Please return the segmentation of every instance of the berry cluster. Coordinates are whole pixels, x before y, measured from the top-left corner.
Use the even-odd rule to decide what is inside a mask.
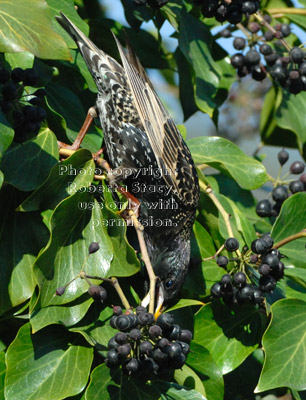
[[[120,331],[109,340],[106,361],[106,365],[110,368],[122,366],[122,371],[126,374],[140,377],[145,380],[155,377],[164,378],[169,375],[169,370],[179,369],[184,365],[189,349],[189,344],[192,338],[192,333],[188,330],[181,330],[180,326],[174,323],[173,315],[169,313],[165,313],[160,315],[155,322],[153,314],[147,312],[145,308],[141,306],[136,307],[136,314],[129,312],[123,313],[122,308],[116,305],[113,309],[114,314],[110,321],[111,326]]]
[[[46,111],[41,107],[45,93],[45,89],[38,89],[33,93],[24,95],[24,89],[28,86],[35,86],[38,82],[39,78],[33,69],[28,69],[14,68],[11,72],[5,69],[0,69],[0,78],[1,92],[0,107],[14,127],[15,132],[14,141],[17,142],[23,142],[31,136],[37,134],[41,126],[42,121],[46,118]],[[26,102],[30,104],[23,104]]]
[[[169,0],[133,0],[134,4],[138,6],[148,6],[154,8],[160,8],[166,4],[167,4]]]
[[[251,22],[248,27],[251,33],[249,41],[241,37],[236,37],[233,42],[234,48],[240,52],[234,54],[231,58],[231,63],[233,67],[237,69],[237,73],[239,77],[244,77],[250,74],[255,81],[262,81],[267,75],[268,71],[271,78],[283,87],[287,88],[292,94],[297,94],[306,89],[306,64],[304,51],[298,47],[293,47],[289,52],[279,41],[290,34],[290,26],[284,23],[275,25],[272,33],[269,29],[262,35],[258,34],[262,29],[259,24],[255,22]],[[232,32],[228,29],[224,29],[220,34],[225,37],[230,37]],[[272,19],[266,14],[264,18],[268,24]],[[273,46],[267,43],[275,40]],[[247,49],[244,55],[242,51]]]
[[[285,266],[281,260],[282,256],[278,250],[273,248],[273,239],[267,233],[260,238],[253,241],[251,245],[251,251],[245,248],[242,256],[246,261],[244,267],[244,272],[239,270],[232,275],[235,269],[223,275],[220,281],[215,283],[211,289],[212,296],[216,298],[222,298],[225,304],[243,304],[247,303],[260,305],[264,299],[264,293],[272,292],[275,288],[278,280],[283,279]],[[239,246],[238,240],[234,238],[229,238],[225,243],[225,248],[230,252],[234,248],[237,250]],[[225,269],[229,261],[227,257],[223,256],[219,256],[217,260],[217,265]]]
[[[214,17],[219,22],[223,22],[227,21],[232,24],[236,24],[241,22],[244,15],[250,15],[255,13],[259,8],[259,1],[253,0],[234,0],[230,1],[216,0],[195,0],[195,3],[201,6],[201,11],[204,17],[209,18]]]
[[[291,164],[290,169],[290,174],[296,175],[300,175],[299,179],[293,180],[289,183],[289,189],[288,191],[287,185],[283,184],[278,184],[278,180],[276,180],[276,185],[272,191],[272,198],[275,202],[273,206],[269,199],[264,199],[257,202],[256,208],[256,212],[258,216],[263,217],[275,217],[279,214],[282,204],[289,196],[289,191],[294,194],[298,192],[306,191],[306,173],[304,173],[305,166],[303,162],[299,161],[296,161]],[[281,166],[282,166],[288,161],[289,157],[289,153],[284,149],[278,153],[278,160]]]

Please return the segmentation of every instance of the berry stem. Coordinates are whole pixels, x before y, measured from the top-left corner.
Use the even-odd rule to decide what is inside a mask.
[[[302,8],[272,8],[268,10],[270,14],[270,15],[275,16],[275,14],[284,14],[301,15],[306,15],[306,10]]]
[[[245,35],[247,37],[248,41],[252,41],[252,34],[251,36],[249,32],[241,23],[237,23],[239,24],[236,24],[236,27],[242,31]]]
[[[200,180],[199,185],[200,183],[200,188],[209,196],[215,205],[222,216],[224,220],[229,236],[230,237],[234,237],[233,231],[230,222],[230,216],[225,210],[213,192],[212,188],[204,183],[204,182]],[[241,255],[239,249],[236,252],[239,258]]]
[[[261,25],[265,26],[268,30],[272,32],[275,37],[276,31],[262,16],[260,12],[258,12],[253,14],[254,16]],[[287,50],[290,51],[291,47],[284,39],[279,39],[280,41]]]
[[[130,310],[132,309],[125,295],[124,294],[123,290],[122,290],[117,278],[116,277],[112,277],[111,280],[111,282],[117,292],[118,296],[119,296],[121,301],[123,305],[126,310]]]
[[[280,241],[275,244],[274,244],[273,248],[277,248],[276,249],[281,247],[292,241],[296,240],[303,237],[306,237],[306,229],[302,230],[302,231],[295,234],[291,235],[284,239]]]
[[[208,261],[216,258],[217,256],[224,248],[224,246],[225,248],[224,243],[217,251],[214,255],[206,258],[202,259],[203,263],[205,261]]]

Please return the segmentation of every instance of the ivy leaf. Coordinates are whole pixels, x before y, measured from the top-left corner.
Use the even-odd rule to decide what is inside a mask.
[[[5,152],[9,147],[11,144],[14,137],[14,131],[8,122],[5,116],[1,110],[0,111],[0,128],[1,132],[0,141],[0,162]]]
[[[87,382],[93,357],[93,349],[84,345],[71,334],[66,332],[63,328],[54,326],[32,335],[30,329],[30,324],[28,323],[21,327],[15,339],[11,344],[7,352],[7,369],[5,391],[5,398],[8,400],[25,399],[24,400],[48,398],[50,400],[60,400],[67,397],[75,395],[81,392],[85,386]],[[80,368],[75,366],[83,366]]]
[[[29,0],[25,2],[21,0],[0,0],[0,18],[2,21],[2,28],[0,40],[0,52],[16,52],[29,51],[39,58],[52,59],[70,59],[69,51],[64,41],[52,28],[52,20],[46,2],[41,0]]]
[[[252,307],[240,307],[236,310],[231,310],[219,301],[216,301],[203,307],[195,316],[194,337],[194,342],[207,348],[220,370],[225,374],[233,370],[241,364],[245,358],[257,348],[263,331],[263,326],[265,322],[265,317],[257,310]]]
[[[30,191],[36,189],[47,177],[50,169],[57,163],[58,157],[58,149],[56,137],[48,128],[45,128],[34,138],[24,143],[11,146],[4,156],[1,165],[1,169],[4,173],[5,181],[10,184],[23,191]]]
[[[268,178],[265,168],[261,163],[250,157],[245,155],[236,145],[225,139],[220,137],[198,137],[187,141],[188,146],[196,163],[205,163],[220,171],[230,175],[239,185],[241,187],[248,190],[255,189],[263,185],[268,179]]]
[[[39,213],[23,214],[15,211],[16,207],[24,197],[24,193],[19,193],[16,189],[8,185],[1,190],[0,201],[0,213],[2,216],[0,226],[0,272],[1,276],[0,285],[0,312],[1,314],[13,307],[21,304],[31,296],[34,290],[36,283],[33,271],[33,266],[37,255],[43,246],[47,243],[48,237],[48,232],[40,217]]]
[[[306,302],[296,299],[283,299],[273,304],[271,309],[272,313],[272,320],[262,340],[266,356],[264,365],[256,391],[259,392],[279,387],[288,387],[295,390],[306,390],[306,372],[304,366],[306,355]]]
[[[41,306],[60,305],[73,301],[88,289],[88,284],[82,280],[75,281],[69,286],[61,297],[54,297],[57,288],[63,286],[77,276],[82,269],[91,275],[104,277],[115,276],[128,276],[138,272],[139,264],[134,251],[127,243],[125,236],[125,222],[117,215],[118,221],[104,209],[103,205],[94,200],[93,196],[88,193],[77,192],[76,194],[62,201],[55,209],[51,221],[51,236],[47,247],[38,257],[35,264],[35,272],[41,291]],[[100,244],[100,250],[89,256],[86,263],[83,262],[87,259],[89,244],[94,241]],[[108,225],[116,225],[120,226],[111,226],[108,230]],[[112,230],[113,236],[108,232]]]
[[[95,168],[91,153],[87,150],[81,148],[65,160],[57,164],[52,168],[48,177],[18,208],[19,211],[28,211],[54,209],[58,203],[67,197],[74,194],[78,191],[88,189],[93,179]]]
[[[135,400],[150,400],[154,399],[175,400],[205,400],[204,396],[198,392],[170,382],[154,381],[151,383],[144,383],[139,380],[128,379],[128,377],[123,375],[120,369],[115,369],[112,374],[105,364],[101,364],[93,370],[89,385],[86,391],[86,399],[88,400],[115,398],[122,400],[129,400],[132,398]]]
[[[5,353],[6,352],[2,351],[0,353],[0,395],[4,400],[4,387],[6,370],[5,357]]]

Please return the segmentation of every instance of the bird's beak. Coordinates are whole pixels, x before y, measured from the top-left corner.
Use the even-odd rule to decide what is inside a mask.
[[[162,284],[158,284],[156,287],[156,307],[154,315],[155,320],[161,315],[164,301],[164,295],[163,290],[164,292],[163,286]],[[147,307],[150,301],[150,293],[148,293],[144,298],[141,303],[142,306]]]

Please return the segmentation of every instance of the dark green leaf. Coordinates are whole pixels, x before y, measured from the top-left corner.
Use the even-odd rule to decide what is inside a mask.
[[[1,132],[0,141],[0,162],[5,152],[9,147],[14,137],[14,131],[10,125],[9,124],[5,116],[2,112],[0,109],[0,128]]]
[[[0,52],[15,52],[30,51],[39,58],[54,59],[70,59],[70,55],[67,47],[63,39],[52,29],[52,20],[46,3],[40,0],[29,0],[26,2],[19,0],[0,0],[0,17],[2,21],[2,33],[0,39]]]
[[[8,185],[1,190],[0,201],[0,216],[2,214],[0,230],[0,267],[1,271],[0,290],[0,312],[2,313],[22,303],[29,298],[32,294],[36,284],[33,272],[33,264],[38,253],[47,242],[48,238],[48,232],[38,213],[24,214],[15,212],[15,208],[24,198],[23,194],[18,193],[13,187]]]
[[[284,299],[277,302],[272,305],[272,320],[266,332],[263,337],[263,346],[266,354],[265,361],[261,376],[255,392],[259,392],[278,387],[288,387],[297,390],[306,390],[306,370],[305,366],[306,352],[306,302],[295,299]]]
[[[6,352],[2,351],[0,353],[0,395],[4,400],[4,385],[6,369],[5,360],[5,353]]]
[[[88,378],[93,357],[93,348],[82,346],[81,342],[76,340],[74,336],[66,332],[63,328],[53,326],[31,336],[29,323],[20,328],[17,336],[10,346],[7,353],[7,369],[5,395],[7,400],[25,399],[23,400],[38,399],[59,400],[80,393],[86,385]]]
[[[5,59],[10,65],[12,70],[13,69],[18,67],[24,69],[33,67],[34,61],[35,58],[33,53],[27,52],[20,52],[16,53],[6,53],[5,55]]]
[[[56,137],[48,128],[45,128],[34,138],[24,143],[12,146],[10,148],[4,155],[1,165],[1,169],[4,174],[5,181],[23,191],[30,191],[37,188],[47,177],[52,166],[57,163],[58,157],[58,149]]]
[[[190,351],[187,358],[187,363],[198,375],[202,381],[204,385],[205,390],[207,398],[211,400],[219,400],[223,398],[224,392],[224,387],[222,375],[220,370],[217,366],[209,352],[209,351],[202,346],[192,341]],[[190,385],[185,384],[186,387]]]
[[[227,173],[244,189],[255,189],[259,187],[268,180],[268,177],[265,168],[261,163],[250,157],[245,155],[238,147],[226,139],[219,137],[200,137],[188,140],[187,143],[192,154],[193,158],[196,163],[205,163],[223,172],[223,171]]]
[[[90,152],[84,149],[80,149],[65,160],[56,165],[52,168],[48,177],[20,206],[18,210],[21,211],[28,211],[52,209],[61,201],[67,197],[74,194],[79,190],[88,190],[94,176],[95,166]],[[93,185],[92,190],[96,189]]]
[[[201,394],[195,391],[173,383],[156,381],[146,384],[139,380],[135,379],[130,379],[122,374],[120,369],[116,369],[112,372],[107,368],[105,364],[101,364],[92,371],[90,383],[86,391],[86,399],[91,400],[113,398],[111,399],[129,400],[132,398],[135,400],[205,400],[205,397]]]
[[[253,307],[246,307],[233,310],[223,304],[219,301],[216,301],[203,307],[195,316],[194,341],[199,344],[207,348],[217,365],[221,370],[223,375],[231,371],[241,364],[243,360],[257,348],[263,331],[263,326],[265,322],[265,317],[257,310]]]
[[[283,204],[279,215],[274,224],[272,229],[271,234],[275,242],[281,241],[282,240],[305,229],[306,223],[306,193],[302,192],[297,193],[286,200]]]
[[[88,193],[77,192],[76,194],[62,201],[54,211],[51,221],[52,232],[50,240],[44,252],[40,254],[36,261],[35,268],[37,279],[40,284],[41,296],[41,307],[64,304],[74,300],[88,289],[88,284],[84,281],[79,279],[69,286],[61,297],[54,297],[57,288],[63,286],[78,275],[81,270],[85,270],[90,275],[105,277],[113,276],[130,276],[138,271],[138,263],[135,253],[125,240],[125,223],[118,215],[116,219],[111,215]],[[100,243],[100,250],[89,256],[87,262],[83,264],[87,257],[89,244],[94,241]],[[113,226],[117,224],[121,226]]]

